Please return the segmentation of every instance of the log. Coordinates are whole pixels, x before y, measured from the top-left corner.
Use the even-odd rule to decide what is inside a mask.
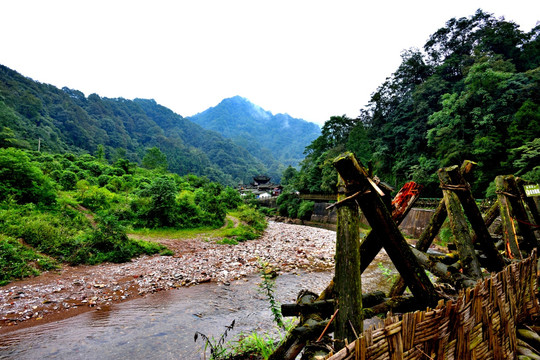
[[[423,306],[436,305],[438,297],[434,287],[415,257],[406,241],[393,220],[388,210],[379,196],[374,190],[364,195],[358,200],[360,208],[367,219],[377,237],[382,240],[382,244],[398,271],[405,280],[418,302]],[[349,192],[354,193],[358,191],[371,189],[371,185],[367,179],[367,174],[365,170],[358,162],[352,153],[345,153],[337,158],[334,162],[334,165],[344,182]]]
[[[360,249],[361,261],[360,259],[361,271],[363,273],[383,247],[381,238],[380,240],[375,232],[370,232],[361,244]],[[405,206],[396,204],[392,205],[384,201],[385,205],[390,205],[392,209],[392,220],[398,225],[400,224],[413,206],[415,202],[418,198],[420,193],[420,188],[416,184],[413,190],[409,191],[413,193],[411,197],[407,197],[407,203]],[[391,203],[395,203],[397,197]]]
[[[449,266],[441,262],[429,255],[414,248],[411,248],[414,254],[422,266],[438,277],[439,279],[450,283],[454,286],[459,289],[470,287],[476,286],[476,281],[467,277],[460,273],[451,271]]]
[[[356,337],[353,329],[363,332],[362,305],[360,243],[360,210],[357,202],[353,200],[341,204],[337,209],[337,218],[335,267],[334,288],[337,301],[335,304],[336,310],[340,308],[334,323],[335,333],[335,338],[342,340],[353,341]],[[347,193],[351,193],[342,178],[338,179],[338,201],[347,197]]]
[[[421,251],[427,251],[428,249],[439,232],[444,222],[447,217],[447,213],[444,199],[441,199],[437,207],[428,224],[420,235],[415,247]],[[398,277],[398,278],[393,285],[389,293],[390,297],[401,295],[405,291],[406,287],[405,283],[402,277]],[[472,171],[476,165],[476,163],[465,159],[460,168],[460,171],[467,180],[472,176]]]
[[[479,209],[473,197],[468,184],[458,170],[457,166],[453,166],[445,169],[449,179],[449,185],[452,185],[462,187],[462,190],[456,191],[455,192],[460,201],[464,211],[474,231],[475,235],[472,240],[473,244],[478,243],[488,260],[488,270],[492,272],[497,272],[502,270],[505,265],[504,259],[495,247],[494,242],[490,234]]]
[[[451,229],[455,239],[455,244],[457,248],[464,274],[474,279],[478,279],[482,278],[482,274],[480,266],[469,231],[467,222],[463,213],[461,204],[455,190],[450,190],[455,188],[452,183],[449,171],[453,171],[454,167],[442,168],[438,170],[438,175],[441,182],[441,186],[443,190],[443,196],[447,210]]]
[[[365,320],[381,314],[385,314],[390,311],[393,313],[399,313],[412,312],[418,310],[423,309],[422,305],[418,303],[414,296],[406,295],[404,296],[399,296],[387,299],[383,302],[372,307],[364,309],[364,314]]]
[[[289,333],[285,339],[278,348],[275,349],[268,359],[271,360],[291,360],[295,359],[305,346],[308,340],[312,339],[316,339],[325,327],[327,323],[319,313],[312,313],[305,317],[301,317],[299,324],[293,329]],[[301,292],[298,297],[297,303],[303,305],[311,303],[318,297],[314,294],[309,292]]]
[[[499,205],[498,201],[495,201],[487,212],[483,215],[483,219],[485,224],[488,229],[499,215]]]
[[[335,299],[330,299],[326,300],[317,300],[311,303],[281,304],[281,310],[283,317],[294,316],[298,316],[300,315],[305,316],[311,313],[319,313],[324,318],[330,317],[334,311]],[[377,291],[370,293],[362,294],[362,305],[365,307],[371,307],[385,300],[385,294],[381,291]]]
[[[508,196],[508,199],[511,205],[514,217],[517,222],[519,229],[519,231],[523,239],[522,242],[523,244],[522,249],[529,253],[533,249],[538,247],[535,235],[534,235],[530,221],[523,205],[522,198],[517,186],[515,177],[511,175],[506,178],[508,186],[506,191],[516,196]]]
[[[522,259],[522,255],[519,247],[517,231],[518,226],[512,216],[512,208],[508,197],[517,196],[507,191],[509,190],[508,178],[511,176],[506,176],[498,175],[495,180],[496,189],[498,201],[500,208],[500,214],[503,233],[503,238],[506,244],[506,252],[508,257]]]

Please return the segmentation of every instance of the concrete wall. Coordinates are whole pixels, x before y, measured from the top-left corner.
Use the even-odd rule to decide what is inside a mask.
[[[431,209],[413,208],[402,222],[399,228],[402,232],[408,236],[414,237],[418,237],[429,222],[430,219],[434,212],[435,211]],[[314,210],[311,220],[313,222],[337,224],[337,217],[335,208],[332,208],[330,211],[325,209],[332,203],[315,203]],[[362,216],[361,222],[368,225],[367,220]]]

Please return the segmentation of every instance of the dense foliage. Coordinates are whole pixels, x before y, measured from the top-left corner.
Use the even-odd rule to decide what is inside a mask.
[[[82,92],[66,88],[59,89],[51,85],[38,83],[0,64],[0,147],[13,147],[59,153],[96,154],[101,145],[102,156],[112,162],[122,158],[153,168],[159,166],[179,174],[193,173],[227,185],[235,185],[241,182],[248,183],[252,177],[266,172],[268,168],[244,149],[215,132],[206,130],[190,121],[151,100],[136,99],[132,101],[121,98],[116,99],[102,98],[94,93],[86,97]],[[161,158],[152,157],[161,153]]]
[[[194,175],[181,176],[166,172],[159,166],[151,170],[139,167],[123,158],[110,165],[98,152],[97,156],[35,152],[8,147],[0,149],[0,251],[1,285],[12,279],[35,274],[40,270],[52,268],[61,262],[73,264],[94,264],[106,261],[123,262],[141,254],[172,253],[159,243],[129,239],[127,233],[128,229],[157,228],[167,227],[176,229],[199,228],[218,228],[224,226],[227,211],[235,211],[242,225],[232,229],[226,235],[238,241],[256,238],[264,229],[266,222],[260,213],[244,205],[236,190]]]
[[[196,115],[189,117],[192,121],[207,129],[215,131],[230,139],[238,145],[248,150],[251,155],[265,164],[268,169],[267,175],[271,177],[274,182],[278,182],[285,167],[291,165],[296,167],[304,157],[303,152],[305,147],[320,134],[320,128],[315,124],[299,119],[293,118],[286,114],[273,114],[253,104],[246,99],[239,96],[235,96],[224,100],[216,106]]]
[[[424,196],[439,196],[436,170],[441,167],[460,163],[466,159],[477,161],[479,168],[473,190],[480,196],[497,174],[513,173],[535,182],[540,182],[540,25],[525,34],[516,24],[478,10],[472,17],[449,20],[444,27],[432,34],[422,50],[412,49],[402,52],[402,65],[373,93],[369,103],[355,120],[340,116],[333,117],[324,124],[321,136],[309,145],[300,172],[289,182],[300,192],[336,192],[336,174],[331,165],[333,158],[344,150],[353,151],[367,166],[369,161],[376,174],[384,180],[398,186],[411,179],[427,186]]]

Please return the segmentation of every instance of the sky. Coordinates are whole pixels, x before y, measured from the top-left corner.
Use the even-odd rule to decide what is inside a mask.
[[[358,116],[376,89],[400,64],[402,51],[411,48],[422,48],[428,37],[453,17],[470,17],[478,9],[515,22],[524,31],[529,32],[540,19],[540,1],[522,0],[385,1],[251,0],[92,0],[2,0],[0,27],[0,63],[39,82],[80,90],[87,96],[94,93],[104,97],[142,98],[151,99],[185,117],[201,112],[227,98],[238,95],[273,113],[286,113],[321,125],[333,115]]]

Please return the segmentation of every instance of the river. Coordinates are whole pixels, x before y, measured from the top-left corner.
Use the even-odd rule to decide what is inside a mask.
[[[203,341],[194,342],[194,335],[196,331],[217,339],[234,319],[235,325],[226,340],[232,340],[241,333],[272,331],[277,334],[266,298],[258,290],[259,277],[254,275],[227,285],[211,283],[157,293],[133,300],[113,305],[109,308],[87,312],[67,319],[13,331],[0,337],[0,359],[186,359],[203,359],[202,351]],[[275,292],[277,300],[282,303],[292,303],[301,289],[308,289],[317,293],[324,289],[332,277],[332,272],[299,272],[279,275],[276,279]],[[376,264],[371,264],[363,275],[363,288],[365,292],[376,290],[387,290],[389,283]],[[383,260],[385,268],[393,265],[387,260]]]

